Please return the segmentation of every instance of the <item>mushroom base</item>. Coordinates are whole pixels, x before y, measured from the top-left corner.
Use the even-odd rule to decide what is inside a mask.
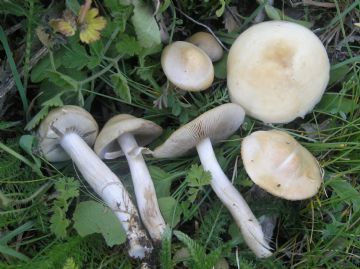
[[[86,181],[105,202],[119,219],[121,224],[127,235],[128,243],[130,247],[129,252],[129,256],[136,258],[143,258],[151,253],[152,249],[152,245],[145,232],[141,227],[140,220],[136,208],[130,199],[129,195],[119,179],[101,160],[78,134],[74,133],[67,133],[61,138],[60,143],[62,147],[74,162]]]

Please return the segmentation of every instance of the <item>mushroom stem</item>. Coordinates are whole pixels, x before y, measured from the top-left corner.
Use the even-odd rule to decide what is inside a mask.
[[[197,151],[205,171],[210,171],[212,178],[211,185],[216,194],[227,208],[230,212],[241,231],[244,238],[247,244],[257,257],[264,258],[272,255],[270,248],[264,237],[264,235],[261,226],[241,194],[236,190],[222,170],[217,160],[213,150],[211,142],[209,138],[205,138],[196,145]]]
[[[119,219],[122,226],[126,233],[129,245],[129,256],[136,258],[143,258],[149,254],[152,250],[152,245],[145,232],[141,227],[140,220],[136,208],[130,198],[128,193],[119,179],[101,160],[77,133],[65,133],[60,140],[60,144],[76,165],[85,179],[94,190],[105,202]]]
[[[154,242],[155,243],[160,243],[166,225],[160,211],[156,196],[155,188],[148,169],[146,165],[140,149],[134,137],[131,133],[124,133],[117,139],[119,144],[127,159],[131,174],[136,198],[139,211],[142,221]]]

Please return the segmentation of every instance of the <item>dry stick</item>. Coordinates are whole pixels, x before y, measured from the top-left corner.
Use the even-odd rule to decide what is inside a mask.
[[[302,3],[303,5],[307,5],[320,7],[327,8],[334,8],[337,6],[333,3],[325,2],[319,2],[311,0],[303,0]]]
[[[4,98],[5,95],[13,89],[15,85],[15,81],[13,77],[11,77],[0,83],[0,105],[1,103],[1,99]],[[45,56],[46,56],[48,52],[48,48],[44,46],[39,50],[37,51],[30,61],[29,67],[29,71],[31,70],[33,66],[37,64],[39,60],[40,60]],[[20,73],[20,77],[22,77],[24,75],[24,71],[22,70]],[[0,110],[1,112],[1,108]]]

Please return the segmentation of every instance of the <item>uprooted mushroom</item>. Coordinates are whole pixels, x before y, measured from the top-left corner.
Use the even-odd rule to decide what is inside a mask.
[[[101,131],[95,143],[94,149],[100,158],[105,159],[113,159],[125,155],[130,169],[138,208],[143,223],[154,243],[160,244],[163,232],[166,226],[165,222],[161,214],[158,203],[153,182],[141,152],[141,146],[145,146],[159,136],[162,132],[162,128],[156,124],[148,120],[137,118],[128,114],[121,114],[111,118],[105,125]]]
[[[136,208],[130,198],[128,193],[119,179],[101,160],[90,147],[93,144],[98,133],[98,125],[90,114],[85,110],[79,107],[69,105],[52,110],[41,123],[38,132],[40,151],[47,160],[51,162],[55,162],[64,161],[70,159],[74,162],[84,178],[93,189],[111,209],[119,220],[121,225],[126,233],[129,246],[129,256],[136,258],[143,258],[150,254],[153,248],[150,240],[141,225],[139,216]]]
[[[241,106],[236,104],[229,103],[217,107],[204,113],[192,121],[186,124],[170,135],[170,137],[161,145],[154,149],[153,156],[159,158],[172,158],[181,156],[187,154],[192,149],[196,147],[199,157],[205,171],[209,171],[212,178],[210,184],[213,189],[222,202],[230,212],[241,231],[247,244],[257,257],[267,257],[272,255],[270,248],[264,236],[261,226],[242,196],[231,183],[221,168],[216,158],[212,145],[225,139],[235,132],[243,122],[245,114]]]

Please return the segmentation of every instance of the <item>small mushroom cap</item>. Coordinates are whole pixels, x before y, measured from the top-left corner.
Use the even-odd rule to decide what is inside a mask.
[[[243,122],[245,113],[241,106],[236,104],[228,103],[219,106],[204,113],[188,123],[184,125],[174,132],[170,136],[164,143],[156,148],[153,152],[153,156],[157,158],[169,158],[178,157],[186,154],[198,144],[203,139],[209,137],[213,144],[217,143],[227,138],[237,130]]]
[[[98,125],[90,113],[78,106],[67,105],[60,108],[53,109],[41,123],[38,130],[39,146],[40,151],[47,160],[51,162],[57,162],[69,160],[70,158],[65,151],[64,151],[59,143],[60,136],[50,127],[53,126],[63,134],[74,132],[80,135],[90,147],[94,144],[98,131]]]
[[[315,195],[318,191],[322,182],[322,174],[321,169],[317,161],[311,153],[297,142],[295,139],[285,132],[274,130],[269,131],[257,131],[246,137],[243,141],[241,147],[241,153],[245,169],[253,182],[271,194],[290,200],[300,200],[309,198]]]
[[[177,41],[165,47],[161,56],[161,64],[166,77],[175,85],[181,89],[188,91],[199,91],[204,90],[211,86],[214,79],[214,68],[208,55],[200,48],[188,42],[181,41]]]
[[[295,23],[280,21],[270,21],[261,23],[251,27],[240,35],[233,44],[228,55],[227,72],[227,82],[231,101],[243,106],[247,114],[266,123],[287,123],[298,117],[304,117],[320,100],[326,88],[329,78],[330,63],[325,48],[317,36],[305,27]]]
[[[223,55],[223,50],[219,43],[218,42],[214,37],[214,36],[209,33],[205,32],[198,32],[188,38],[187,41],[202,49],[210,58],[213,62],[215,62],[221,59]]]
[[[99,157],[103,159],[113,159],[124,155],[117,140],[118,137],[125,133],[130,133],[134,135],[137,142],[139,146],[144,146],[150,143],[159,136],[160,136],[162,132],[162,128],[153,122],[144,119],[138,118],[128,114],[121,114],[111,118],[104,126],[99,134],[97,138],[94,146],[94,150]]]

